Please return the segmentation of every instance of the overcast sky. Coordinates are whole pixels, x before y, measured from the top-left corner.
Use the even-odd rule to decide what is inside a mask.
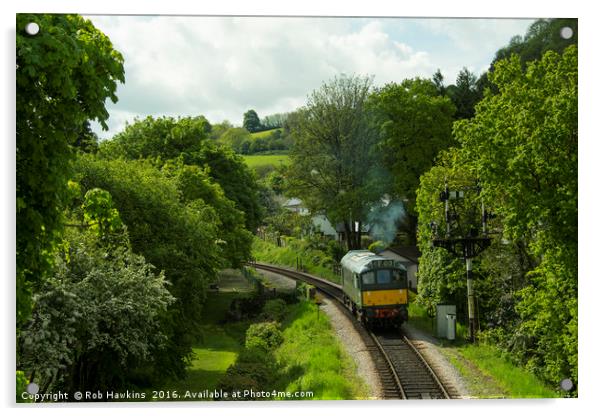
[[[487,69],[496,51],[516,35],[524,35],[533,19],[428,19],[372,18],[175,17],[171,16],[88,16],[95,26],[105,33],[124,57],[126,83],[118,87],[118,104],[108,103],[109,131],[102,131],[97,124],[94,128],[101,138],[110,138],[136,117],[168,115],[172,116],[205,115],[213,124],[227,119],[235,125],[241,125],[243,112],[254,108],[261,117],[278,112],[288,112],[304,105],[310,92],[338,74],[373,75],[376,86],[418,76],[429,77],[440,67],[447,83],[453,83],[459,71],[465,66],[478,75]]]

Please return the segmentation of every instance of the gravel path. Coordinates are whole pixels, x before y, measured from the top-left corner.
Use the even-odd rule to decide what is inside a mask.
[[[344,312],[340,310],[333,300],[323,298],[321,308],[329,317],[331,325],[346,351],[353,359],[356,364],[358,374],[365,382],[369,390],[369,399],[383,399],[384,395],[380,379],[371,355],[367,350],[360,336]],[[441,352],[440,341],[405,322],[403,329],[406,335],[413,343],[436,373],[452,398],[475,398],[468,389],[467,384],[458,371]],[[295,288],[295,280],[271,272],[257,269],[277,290],[290,290]]]
[[[379,376],[370,354],[367,350],[361,338],[348,318],[331,299],[322,298],[321,309],[328,317],[333,328],[338,338],[348,354],[352,357],[356,365],[358,375],[363,379],[368,387],[369,395],[366,399],[383,399],[383,394]],[[278,290],[294,290],[295,286],[294,280],[278,274],[263,270],[257,269],[270,283],[270,285]]]
[[[321,309],[328,315],[331,324],[343,346],[347,352],[355,361],[358,375],[364,380],[369,390],[369,395],[366,399],[383,399],[383,393],[379,375],[377,371],[371,356],[364,343],[347,316],[334,304],[335,301],[328,299],[323,299]]]

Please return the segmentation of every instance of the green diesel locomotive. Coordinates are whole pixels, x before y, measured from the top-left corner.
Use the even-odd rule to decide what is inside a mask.
[[[407,305],[408,301],[408,286],[407,271],[404,265],[400,262],[377,255],[367,250],[354,250],[349,252],[341,259],[342,283],[345,304],[362,322],[369,326],[399,326],[408,319]]]

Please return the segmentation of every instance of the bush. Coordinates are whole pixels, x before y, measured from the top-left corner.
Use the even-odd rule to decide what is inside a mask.
[[[154,267],[141,256],[132,253],[128,247],[106,248],[99,245],[99,237],[88,231],[82,233],[78,230],[67,233],[64,252],[57,256],[55,274],[34,297],[36,307],[19,340],[20,365],[27,374],[35,373],[36,383],[49,389],[63,389],[68,391],[119,388],[126,386],[132,368],[138,363],[156,364],[157,350],[166,345],[167,337],[162,321],[168,307],[175,300],[168,291],[163,272],[156,273]]]
[[[248,329],[246,333],[246,342],[245,344],[246,348],[260,348],[267,352],[272,350],[279,346],[283,341],[283,336],[278,324],[275,322],[261,322],[263,323],[252,324]]]
[[[23,371],[16,371],[16,402],[18,403],[27,402],[31,402],[32,400],[28,398],[24,399],[22,397],[22,393],[26,392],[28,381]]]
[[[386,244],[383,242],[379,240],[374,242],[368,246],[368,250],[378,254],[386,248]]]
[[[272,354],[260,348],[250,347],[252,348],[245,348],[240,354],[235,364],[230,366],[221,380],[217,388],[225,391],[258,390],[267,390],[272,384],[277,370],[275,366],[275,361]]]
[[[264,306],[262,312],[261,317],[269,321],[281,321],[286,313],[286,304],[285,300],[281,299],[275,299],[271,300],[268,300]]]
[[[251,297],[239,298],[233,299],[230,305],[229,310],[227,314],[227,319],[232,320],[239,320],[251,318],[257,316],[258,312],[263,309],[265,303],[265,299],[257,294]]]
[[[256,391],[264,388],[260,383],[251,376],[240,374],[238,373],[239,367],[236,364],[227,370],[226,375],[221,380],[217,387],[217,389],[231,394],[231,392],[248,390],[252,390]],[[248,398],[238,397],[229,397],[224,400],[245,400]]]

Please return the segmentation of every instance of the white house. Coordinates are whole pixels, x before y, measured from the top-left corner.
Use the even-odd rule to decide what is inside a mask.
[[[420,253],[417,247],[413,246],[399,246],[395,247],[390,247],[379,253],[381,256],[393,259],[401,262],[406,266],[408,273],[408,284],[409,288],[415,291],[417,290],[417,278],[416,274],[418,270],[418,258],[420,257]]]
[[[330,222],[324,214],[316,214],[311,219],[312,223],[315,228],[320,230],[321,233],[325,236],[336,238],[337,236],[337,232]]]
[[[298,198],[291,198],[286,201],[283,205],[284,208],[288,210],[296,213],[300,215],[307,215],[309,214],[309,210],[304,206],[302,201]]]

